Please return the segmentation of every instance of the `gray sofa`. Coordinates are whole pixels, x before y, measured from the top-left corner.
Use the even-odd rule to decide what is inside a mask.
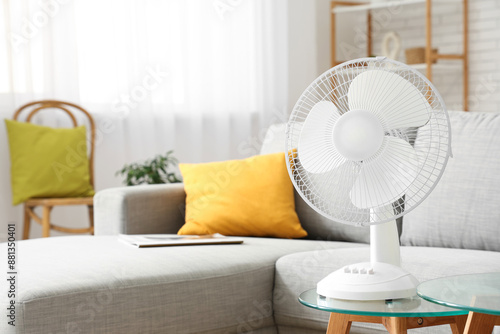
[[[369,230],[330,222],[317,214],[296,195],[296,209],[302,225],[309,233],[308,240],[290,240],[266,238],[245,238],[243,245],[173,247],[137,249],[119,242],[116,233],[176,233],[183,223],[185,194],[182,184],[168,185],[126,187],[103,190],[95,196],[95,212],[96,236],[74,236],[18,241],[18,280],[16,299],[16,327],[8,326],[4,319],[0,324],[0,333],[315,333],[325,333],[328,319],[328,313],[307,308],[298,303],[297,298],[302,291],[313,288],[318,281],[329,273],[347,264],[369,260]],[[403,266],[422,281],[434,278],[465,273],[500,271],[500,154],[500,114],[451,112],[454,155],[438,187],[423,204],[403,218],[401,234]],[[281,150],[283,139],[283,127],[275,126],[269,131],[261,152],[268,153]],[[384,330],[380,325],[354,324],[351,333],[374,333]],[[451,333],[448,325],[414,330],[425,333]],[[2,291],[2,309],[8,301]],[[3,258],[7,250],[3,243],[0,253]]]

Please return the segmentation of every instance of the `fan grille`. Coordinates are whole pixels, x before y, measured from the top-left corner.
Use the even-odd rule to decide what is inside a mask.
[[[404,64],[384,58],[365,58],[344,63],[325,72],[307,88],[296,103],[287,125],[286,136],[286,146],[288,154],[287,165],[294,186],[305,201],[318,212],[331,220],[351,225],[365,225],[382,223],[398,218],[409,212],[425,199],[438,182],[445,168],[450,152],[450,124],[446,108],[441,97],[430,81],[417,71]],[[398,75],[412,84],[422,94],[422,98],[405,101],[405,107],[412,108],[417,107],[426,108],[430,116],[428,123],[418,128],[406,128],[386,129],[385,136],[400,138],[414,147],[418,160],[416,168],[417,174],[399,199],[370,208],[360,208],[353,204],[350,195],[353,186],[360,174],[361,169],[366,162],[349,160],[337,167],[325,172],[315,173],[306,170],[301,163],[301,153],[298,149],[300,137],[305,121],[311,110],[320,101],[330,101],[335,105],[340,115],[350,111],[348,92],[354,79],[361,74],[373,70],[387,71]],[[377,101],[368,100],[362,108],[372,112],[385,106],[373,104]],[[374,81],[368,85],[369,89],[378,90],[386,89],[383,82]],[[385,110],[394,119],[399,118],[398,110]],[[326,157],[330,152],[318,152],[321,157]],[[403,173],[406,171],[399,170],[394,166],[396,173]],[[332,140],[328,133],[324,140]],[[333,125],[326,126],[333,129]]]

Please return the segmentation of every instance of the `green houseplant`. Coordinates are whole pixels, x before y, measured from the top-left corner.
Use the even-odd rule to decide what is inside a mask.
[[[175,183],[183,182],[182,181],[176,172],[175,168],[179,162],[173,155],[173,151],[169,151],[164,155],[156,155],[153,159],[147,160],[143,163],[134,163],[125,165],[122,169],[116,172],[116,175],[121,175],[126,177],[123,183],[129,186],[144,184],[152,184]]]

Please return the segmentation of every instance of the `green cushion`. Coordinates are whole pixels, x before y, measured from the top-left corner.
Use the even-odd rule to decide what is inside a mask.
[[[89,164],[87,153],[86,130],[84,126],[73,128],[53,128],[5,119],[8,137],[11,163],[11,181],[14,206],[31,198],[50,197],[84,197],[94,195],[94,190],[90,183]]]

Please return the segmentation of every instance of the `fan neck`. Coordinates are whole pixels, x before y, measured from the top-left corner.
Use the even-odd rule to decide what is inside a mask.
[[[400,250],[399,239],[396,222],[394,220],[386,223],[378,224],[370,226],[370,257],[371,263],[388,263],[396,266],[400,266]]]

